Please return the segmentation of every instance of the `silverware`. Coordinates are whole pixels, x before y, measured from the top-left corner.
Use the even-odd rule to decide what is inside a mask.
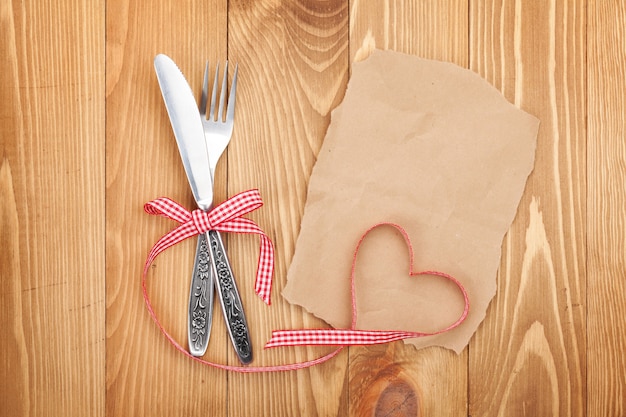
[[[224,76],[224,81],[218,111],[218,120],[215,120],[215,101],[217,86],[217,73],[209,120],[201,116],[206,113],[207,70],[199,112],[192,93],[186,80],[173,61],[165,55],[159,55],[155,58],[154,63],[159,83],[193,195],[199,208],[206,211],[212,209],[213,197],[213,176],[217,162],[227,145],[231,137],[234,111],[234,99],[236,88],[236,74],[233,80],[226,116],[226,122],[222,121],[224,107],[227,71]],[[213,294],[212,281],[216,285],[232,343],[240,360],[244,363],[249,363],[252,359],[252,351],[248,328],[239,296],[221,238],[217,232],[211,231],[199,238],[190,294],[188,325],[188,337],[190,353],[195,356],[201,356],[206,352],[212,321],[212,298]],[[215,152],[215,156],[211,156],[210,152]],[[220,279],[213,280],[218,275]]]
[[[252,347],[248,327],[239,293],[221,236],[219,232],[213,230],[208,233],[209,244],[215,285],[231,340],[240,361],[245,364],[252,362]],[[208,119],[206,113],[208,93],[208,61],[205,68],[201,102],[199,108],[209,155],[210,171],[213,178],[218,161],[228,145],[231,139],[233,128],[238,68],[236,65],[234,72],[227,105],[225,101],[226,97],[228,70],[228,62],[225,63],[224,73],[219,102],[216,110],[216,104],[219,76],[219,64],[217,65],[213,84]],[[197,252],[195,257],[203,257],[202,253]],[[226,104],[226,113],[224,119],[224,108]]]

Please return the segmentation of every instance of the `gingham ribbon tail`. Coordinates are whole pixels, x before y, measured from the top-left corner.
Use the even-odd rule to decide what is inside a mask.
[[[181,224],[160,238],[150,250],[144,268],[145,275],[150,265],[159,254],[166,249],[190,237],[213,230],[233,233],[256,234],[260,236],[260,250],[255,287],[255,292],[266,304],[270,305],[270,297],[274,264],[274,250],[271,240],[256,223],[242,216],[255,210],[263,205],[259,191],[255,189],[235,195],[208,212],[197,209],[191,212],[178,203],[166,197],[162,197],[151,201],[144,205],[144,209],[148,214],[163,216],[176,221]]]
[[[366,345],[382,344],[409,338],[414,338],[426,336],[430,334],[416,332],[394,331],[376,331],[362,330],[340,329],[307,329],[303,330],[280,330],[272,332],[272,337],[264,347],[269,348],[284,346],[299,346],[318,345],[341,346]]]

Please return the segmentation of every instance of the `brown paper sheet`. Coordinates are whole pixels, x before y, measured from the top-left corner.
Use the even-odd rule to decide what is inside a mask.
[[[355,63],[343,103],[333,111],[329,128],[311,177],[303,220],[283,295],[290,303],[299,305],[336,328],[348,328],[351,321],[350,288],[349,280],[354,251],[359,238],[369,227],[381,222],[394,222],[406,229],[411,239],[415,256],[414,270],[437,270],[453,275],[461,281],[469,293],[471,306],[468,318],[460,327],[442,335],[406,340],[418,347],[443,346],[458,352],[462,351],[484,317],[488,305],[496,290],[496,275],[500,260],[502,240],[514,217],[528,177],[533,167],[539,120],[507,102],[499,92],[476,74],[453,64],[428,60],[389,51],[375,51],[366,61]],[[456,287],[443,279],[425,276],[410,277],[408,251],[401,235],[389,227],[381,227],[368,235],[357,258],[356,279],[359,329],[430,331],[445,327],[457,318],[463,307],[462,297]]]

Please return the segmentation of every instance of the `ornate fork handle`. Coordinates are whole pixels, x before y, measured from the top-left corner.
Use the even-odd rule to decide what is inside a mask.
[[[237,288],[229,261],[219,232],[212,230],[208,232],[212,270],[215,278],[215,284],[225,320],[232,343],[239,359],[244,364],[249,364],[252,360],[252,345],[247,322],[245,316],[239,292]]]

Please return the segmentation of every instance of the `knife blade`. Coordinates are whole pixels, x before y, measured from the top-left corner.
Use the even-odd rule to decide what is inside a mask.
[[[209,157],[200,115],[192,92],[183,74],[171,58],[162,54],[155,56],[154,64],[157,77],[176,140],[188,181],[197,205],[201,210],[210,210],[213,199],[213,181],[210,172]],[[190,288],[187,329],[189,351],[194,356],[203,356],[206,352],[211,331],[214,296],[214,269],[211,264],[209,245],[209,233],[198,237],[197,251],[200,255],[194,264]]]
[[[165,55],[160,54],[155,57],[154,63],[158,81],[178,146],[183,164],[195,201],[200,209],[209,210],[213,201],[213,180],[210,174],[209,158],[201,120],[194,96],[184,76],[173,61]]]

